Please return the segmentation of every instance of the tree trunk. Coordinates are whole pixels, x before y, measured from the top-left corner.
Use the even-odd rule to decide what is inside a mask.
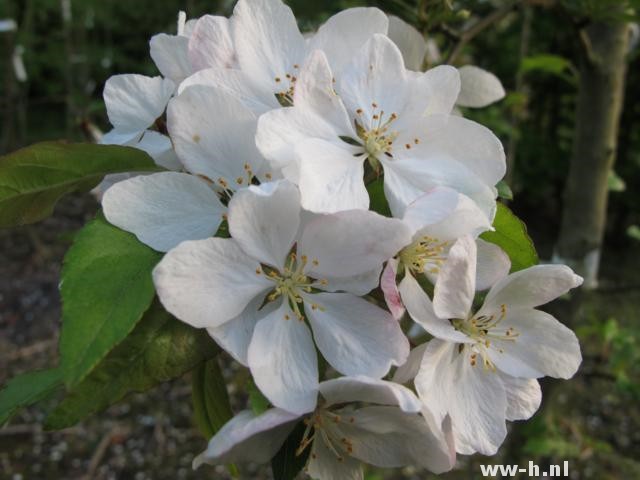
[[[596,288],[600,256],[605,227],[608,195],[608,177],[614,163],[616,153],[618,129],[623,101],[626,69],[626,56],[629,36],[628,25],[621,22],[595,22],[580,32],[585,48],[585,54],[581,64],[573,153],[565,193],[561,230],[554,257],[557,261],[566,263],[584,277],[586,288]]]

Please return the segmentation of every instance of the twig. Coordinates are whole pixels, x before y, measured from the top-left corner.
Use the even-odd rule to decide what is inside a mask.
[[[124,434],[126,432],[120,426],[116,425],[102,438],[92,456],[89,465],[86,475],[81,480],[91,480],[95,479],[95,473],[103,459],[114,437]]]
[[[30,357],[30,356],[46,352],[50,350],[55,347],[57,343],[57,339],[47,339],[38,342],[18,349],[8,354],[6,358],[9,361],[13,361]]]
[[[458,43],[453,47],[446,60],[445,64],[452,64],[460,54],[464,46],[476,36],[489,27],[506,16],[515,8],[519,5],[520,1],[511,1],[508,2],[485,17],[479,20],[469,27],[460,33],[460,37]]]

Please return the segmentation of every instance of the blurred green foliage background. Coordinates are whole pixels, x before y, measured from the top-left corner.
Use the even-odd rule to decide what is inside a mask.
[[[510,206],[524,219],[543,259],[550,259],[558,235],[561,207],[573,144],[581,44],[578,30],[592,19],[632,22],[624,105],[620,126],[615,170],[609,177],[610,197],[599,289],[553,305],[551,310],[580,334],[585,361],[576,379],[566,382],[543,380],[544,403],[532,421],[514,424],[510,435],[496,458],[462,457],[459,468],[442,478],[480,478],[479,463],[526,463],[531,460],[543,465],[570,461],[571,478],[640,479],[640,281],[637,273],[640,268],[640,30],[636,22],[637,2],[616,0],[533,0],[517,2],[502,0],[324,0],[290,0],[303,30],[311,30],[340,9],[360,5],[377,6],[404,19],[422,31],[440,52],[440,60],[433,58],[431,63],[445,62],[459,41],[458,34],[472,22],[505,9],[502,16],[464,45],[455,59],[455,65],[475,64],[496,74],[507,90],[507,98],[485,109],[463,112],[493,130],[503,141],[513,164],[508,178],[515,196]],[[178,9],[187,11],[189,19],[207,13],[230,14],[234,2],[215,0],[1,0],[0,19],[14,18],[19,26],[15,33],[0,33],[0,154],[45,139],[87,140],[93,125],[104,131],[109,129],[101,94],[105,80],[114,73],[157,74],[148,52],[148,39],[157,32],[175,32]],[[38,472],[29,469],[32,462],[28,449],[15,453],[30,441],[4,443],[0,432],[0,472],[6,471],[6,478],[81,478],[101,436],[75,453],[73,445],[54,466],[46,461]],[[197,478],[191,471],[178,475],[178,462],[165,451],[162,458],[139,463],[103,461],[114,466],[94,478]],[[71,223],[43,241],[38,230],[24,230],[16,243],[27,242],[34,251],[66,247]],[[368,472],[368,479],[427,478],[424,473],[407,470],[396,472]],[[19,328],[0,316],[0,332],[6,332],[7,344],[20,337]],[[16,48],[22,53],[27,79],[17,79],[14,66]],[[30,368],[29,359],[9,357],[7,371]],[[10,296],[19,294],[5,283],[0,295],[0,307],[9,308]],[[3,239],[4,259],[22,258]],[[95,210],[95,205],[86,200],[73,215]],[[106,458],[118,457],[117,441],[107,446]],[[148,399],[132,400],[133,411],[145,410]],[[12,300],[18,316],[30,307],[19,300]],[[202,470],[202,478],[224,478],[224,473]],[[143,429],[130,434],[137,437],[156,434]],[[202,449],[203,441],[192,440],[189,449]],[[85,427],[110,432],[101,422]],[[265,478],[266,473],[253,469],[250,478]],[[52,264],[60,261],[54,254],[45,258]],[[48,436],[41,447],[52,450]],[[126,420],[112,412],[105,416]],[[49,293],[57,301],[55,287]],[[150,457],[155,452],[141,447]],[[37,421],[38,415],[23,418]],[[80,457],[76,465],[69,458]]]

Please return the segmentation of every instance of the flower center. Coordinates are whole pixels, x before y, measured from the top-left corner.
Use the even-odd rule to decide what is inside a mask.
[[[393,143],[399,134],[395,131],[391,130],[391,126],[398,116],[395,112],[387,116],[384,111],[378,109],[378,105],[375,102],[371,104],[373,108],[371,118],[364,118],[364,111],[360,107],[355,111],[358,116],[355,121],[356,131],[361,140],[369,161],[374,169],[377,170],[379,166],[379,159],[383,154],[392,158],[392,151]]]
[[[296,451],[296,456],[301,455],[307,447],[315,441],[322,441],[325,445],[336,457],[339,462],[344,461],[344,454],[351,456],[353,452],[353,445],[352,441],[342,435],[333,427],[337,424],[344,423],[353,423],[355,419],[349,416],[345,417],[331,412],[323,408],[319,408],[309,417],[304,420],[306,427],[303,437]],[[311,457],[315,459],[315,454],[312,452]]]
[[[403,249],[400,253],[400,260],[404,266],[408,269],[415,275],[426,272],[430,273],[437,274],[447,257],[445,251],[450,242],[444,242],[432,237],[425,235]]]
[[[308,259],[306,255],[302,255],[298,260],[296,253],[291,252],[282,272],[276,269],[268,267],[258,268],[255,273],[260,275],[265,272],[266,278],[275,283],[275,287],[267,297],[267,301],[271,302],[281,297],[288,301],[293,311],[299,320],[303,322],[304,318],[300,307],[304,304],[302,293],[312,293],[313,289],[326,285],[327,281],[323,279],[316,280],[306,275],[305,270],[308,263]],[[315,303],[311,303],[311,309],[323,309]],[[314,266],[319,265],[319,261],[315,259],[311,261]]]
[[[463,333],[475,341],[471,346],[472,352],[470,356],[470,362],[472,366],[476,366],[478,354],[480,355],[485,369],[495,371],[495,366],[489,357],[488,350],[492,348],[503,354],[503,349],[495,346],[494,341],[510,341],[515,342],[519,334],[513,327],[504,328],[501,324],[502,320],[506,317],[507,308],[505,304],[500,304],[500,313],[495,313],[491,315],[473,316],[466,319],[455,319],[449,320],[455,329]]]
[[[274,78],[277,89],[275,95],[280,104],[284,107],[293,106],[294,101],[295,85],[297,81],[297,74],[295,73],[299,68],[299,64],[293,64],[293,73],[286,73],[284,77],[278,76]]]

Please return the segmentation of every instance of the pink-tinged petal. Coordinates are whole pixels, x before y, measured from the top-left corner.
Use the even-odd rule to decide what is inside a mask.
[[[325,276],[338,277],[350,277],[368,272],[381,267],[384,261],[392,257],[405,245],[410,241],[410,232],[401,220],[389,218],[367,210],[349,210],[337,213],[319,216],[307,224],[302,234],[298,248],[298,253],[307,257],[310,262],[306,271],[316,278]]]
[[[399,321],[406,311],[399,292],[396,280],[397,270],[399,261],[395,258],[388,261],[385,267],[380,280],[380,286],[383,292],[386,304],[394,318]]]
[[[452,319],[466,319],[469,315],[475,294],[475,283],[477,259],[477,253],[475,241],[471,236],[463,236],[450,249],[446,260],[440,271],[435,285],[433,305],[434,311],[439,318]]]
[[[152,273],[157,293],[165,309],[181,320],[197,328],[217,327],[240,314],[253,299],[273,283],[255,272],[260,263],[249,257],[233,239],[210,238],[205,240],[185,241],[167,253]]]
[[[251,462],[264,463],[269,461],[277,452],[295,426],[298,416],[279,409],[271,409],[259,415],[247,410],[241,412],[224,425],[209,442],[207,449],[195,458],[193,462],[194,469],[205,463],[216,464],[225,464],[239,462]]]
[[[316,294],[304,294],[305,310],[313,331],[316,343],[326,360],[337,370],[346,375],[364,375],[374,378],[381,378],[387,374],[392,365],[400,365],[405,362],[409,352],[409,343],[398,324],[388,312],[361,298],[350,294],[332,293],[320,293]]]
[[[175,172],[163,172],[150,175],[141,175],[115,184],[104,193],[102,204],[105,216],[110,223],[136,235],[140,241],[159,251],[167,251],[175,247],[183,241],[204,239],[212,236],[216,233],[226,209],[220,202],[215,192],[202,180],[192,175]]]
[[[538,265],[510,274],[493,286],[486,297],[482,311],[492,312],[499,311],[502,304],[508,305],[517,308],[531,308],[545,304],[563,295],[572,289],[581,286],[583,279],[577,275],[568,267],[563,265]]]
[[[204,69],[212,67],[223,68],[234,68],[238,65],[230,29],[230,21],[226,17],[209,15],[204,15],[198,19],[189,40],[188,47],[188,57],[195,72]]]
[[[505,97],[505,91],[499,79],[493,74],[487,71],[472,65],[467,65],[459,69],[461,84],[460,94],[457,100],[457,104],[463,107],[468,107],[479,108],[487,106],[500,100]]]
[[[248,352],[248,363],[256,385],[274,406],[295,414],[301,415],[313,411],[316,405],[318,392],[318,373],[317,356],[311,333],[307,325],[292,312],[287,302],[282,302],[279,308],[257,322]]]
[[[476,288],[479,291],[486,290],[507,276],[511,267],[511,263],[509,257],[501,248],[494,244],[484,241],[480,239],[476,239],[477,251]]]
[[[420,401],[410,389],[396,383],[363,376],[353,376],[349,377],[342,377],[322,382],[319,387],[320,392],[327,402],[326,406],[344,403],[360,402],[384,405],[397,406],[403,411],[409,413],[417,413],[421,411],[422,405]]]
[[[514,339],[493,339],[492,346],[488,351],[491,359],[500,370],[512,376],[524,378],[539,378],[545,376],[568,379],[575,374],[582,360],[579,342],[574,333],[548,313],[528,308],[514,309],[506,306],[506,315],[500,322],[499,326],[501,334],[511,328],[510,336]]]
[[[251,187],[238,191],[229,203],[229,228],[231,235],[238,243],[245,252],[264,263],[274,266],[281,270],[284,266],[285,260],[293,245],[297,234],[300,221],[300,196],[296,186],[286,181],[281,181]]]
[[[419,395],[425,406],[434,416],[437,422],[443,421],[448,414],[451,418],[453,434],[456,448],[459,453],[470,454],[477,451],[486,455],[493,455],[504,440],[506,433],[506,426],[505,422],[507,407],[506,393],[500,375],[492,370],[483,368],[481,361],[472,366],[467,347],[461,353],[457,344],[434,339],[430,341],[425,353],[420,370],[415,380],[415,385]]]
[[[413,276],[408,273],[400,283],[399,289],[403,303],[412,319],[432,335],[438,338],[460,343],[471,342],[470,338],[464,334],[454,329],[448,319],[439,318],[434,311],[433,304],[427,295]]]

